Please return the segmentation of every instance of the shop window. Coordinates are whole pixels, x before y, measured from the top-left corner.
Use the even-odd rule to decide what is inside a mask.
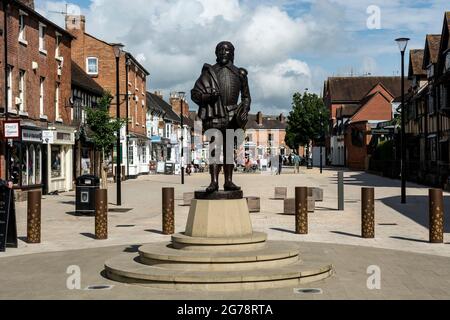
[[[142,149],[142,163],[146,164],[145,163],[147,162],[146,155],[146,149],[144,146]]]
[[[20,182],[20,158],[19,149],[20,147],[16,142],[11,150],[11,176],[13,183],[15,186],[19,186]]]
[[[38,145],[36,148],[35,155],[35,184],[39,185],[42,182],[41,173],[42,160],[41,153],[41,146]]]
[[[129,163],[132,165],[134,165],[134,152],[133,147],[132,145],[128,147],[128,153]]]
[[[61,146],[51,146],[51,177],[54,178],[58,178],[62,176],[62,167],[61,150]]]
[[[33,145],[30,145],[28,149],[28,157],[27,161],[28,165],[28,185],[34,185],[35,183],[35,149]]]
[[[22,186],[26,186],[28,185],[27,168],[29,154],[28,149],[26,147],[22,149],[22,153],[21,164],[20,163],[21,169],[21,174]]]

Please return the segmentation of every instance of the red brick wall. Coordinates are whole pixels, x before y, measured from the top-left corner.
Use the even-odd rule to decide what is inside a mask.
[[[371,138],[371,135],[364,133],[364,143],[362,147],[360,147],[353,145],[351,133],[352,133],[352,127],[360,131],[367,132],[369,129],[366,121],[361,123],[357,123],[349,125],[345,133],[345,141],[347,160],[346,160],[348,168],[354,170],[359,170],[363,171],[367,169],[367,146],[370,142]]]
[[[110,112],[111,116],[116,117],[116,60],[113,49],[111,45],[79,30],[74,29],[69,31],[77,38],[73,41],[72,52],[72,59],[82,68],[87,72],[86,59],[89,57],[98,57],[98,76],[91,76],[97,83],[112,94],[114,98],[111,105]],[[120,90],[120,118],[126,118],[126,105],[125,96],[127,89],[130,94],[129,99],[129,131],[141,134],[146,134],[145,122],[146,108],[146,77],[144,73],[139,70],[137,77],[133,62],[128,70],[129,80],[127,84],[126,79],[126,60],[124,52],[120,57],[119,64]]]
[[[390,101],[386,100],[386,99],[381,93],[377,93],[369,102],[365,104],[359,112],[353,117],[352,121],[373,120],[383,120],[387,121],[392,119],[392,107]]]

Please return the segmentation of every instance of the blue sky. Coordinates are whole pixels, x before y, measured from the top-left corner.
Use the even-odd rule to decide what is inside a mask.
[[[78,6],[87,19],[87,31],[107,41],[119,41],[143,63],[150,72],[149,91],[162,90],[166,98],[170,91],[184,91],[189,92],[204,62],[214,63],[214,45],[221,40],[231,40],[236,46],[236,65],[247,68],[254,102],[254,109],[260,109],[267,113],[287,112],[290,108],[292,93],[306,89],[320,94],[325,78],[335,75],[389,75],[398,74],[400,67],[400,56],[394,39],[403,35],[412,39],[409,48],[423,48],[426,33],[441,33],[444,12],[450,10],[449,0],[424,1],[386,0],[261,0],[133,0],[130,7],[130,0],[71,0],[70,11],[74,11]],[[36,6],[40,12],[59,24],[64,24],[62,15],[49,12],[64,10],[64,1],[36,0]]]

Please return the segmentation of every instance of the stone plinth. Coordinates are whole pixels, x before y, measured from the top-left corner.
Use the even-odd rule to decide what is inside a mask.
[[[259,213],[260,211],[260,197],[255,197],[249,196],[251,197],[246,197],[249,210],[250,213]]]
[[[283,200],[287,198],[287,187],[275,187],[275,194],[274,199],[279,200]]]
[[[308,188],[308,197],[312,198],[317,202],[323,202],[324,197],[324,193],[323,189],[313,187],[315,188]]]
[[[249,210],[245,199],[231,200],[198,200],[194,199],[192,201],[187,223],[185,234],[192,237],[239,237],[253,234],[252,226],[249,214]]]
[[[193,192],[187,192],[189,193],[184,193],[183,196],[183,206],[189,206],[191,205],[191,201],[195,198],[195,193]]]
[[[289,215],[295,215],[295,199],[291,198],[284,200],[284,212],[282,213]],[[315,211],[315,202],[314,198],[310,197],[308,197],[308,212],[312,212],[311,213]]]

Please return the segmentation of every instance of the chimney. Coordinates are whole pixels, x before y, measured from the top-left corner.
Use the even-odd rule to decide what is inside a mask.
[[[158,96],[159,98],[163,99],[163,96],[162,91],[154,91],[154,95]]]
[[[179,115],[181,114],[181,100],[179,96],[178,92],[172,92],[171,94],[170,92],[170,97],[169,102],[174,112]],[[185,99],[183,102],[183,115],[187,117],[189,116],[189,106]]]
[[[283,113],[281,113],[279,117],[279,121],[282,123],[285,123],[286,118],[285,117]]]
[[[84,15],[67,15],[65,19],[66,29],[68,31],[79,31],[81,30],[84,34],[85,30],[86,19]]]
[[[257,115],[257,121],[258,125],[263,125],[263,116],[262,112],[258,112]]]
[[[17,0],[21,3],[30,8],[34,10],[35,8],[34,4],[34,0]]]

